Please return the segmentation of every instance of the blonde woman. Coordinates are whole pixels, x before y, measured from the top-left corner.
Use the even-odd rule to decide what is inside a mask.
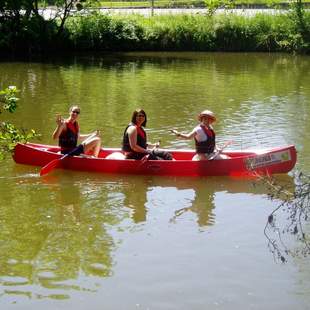
[[[79,106],[72,106],[69,111],[69,117],[66,119],[62,119],[61,115],[57,115],[56,120],[57,127],[55,129],[52,135],[53,139],[58,139],[62,154],[66,154],[70,152],[76,148],[76,151],[71,155],[79,155],[83,153],[88,155],[92,155],[98,157],[99,152],[101,147],[101,140],[99,136],[99,131],[89,134],[80,134],[80,130],[78,122],[78,118],[81,110],[80,110]],[[82,142],[77,148],[77,145],[79,138]]]

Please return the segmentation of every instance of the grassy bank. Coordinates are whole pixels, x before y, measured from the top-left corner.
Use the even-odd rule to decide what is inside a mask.
[[[232,14],[207,16],[202,14],[190,15],[167,15],[148,17],[137,15],[120,16],[95,13],[88,15],[76,15],[67,19],[63,30],[60,34],[57,22],[52,20],[46,21],[39,16],[35,16],[24,22],[22,19],[15,31],[11,31],[16,25],[15,21],[5,20],[0,25],[0,53],[5,55],[20,54],[24,55],[72,52],[81,51],[140,51],[150,50],[161,51],[201,51],[286,52],[309,53],[310,49],[310,12],[304,10],[300,15],[297,10],[289,13],[277,15],[260,14],[253,17],[240,16]]]
[[[68,48],[75,50],[95,50],[110,51],[135,50],[192,51],[242,51],[298,52],[309,53],[309,42],[310,14],[306,13],[301,22],[297,23],[294,15],[265,15],[261,14],[254,17],[250,17],[231,15],[223,15],[210,17],[202,15],[168,15],[149,17],[135,15],[123,17],[94,14],[90,16],[76,17],[68,20],[66,27]]]

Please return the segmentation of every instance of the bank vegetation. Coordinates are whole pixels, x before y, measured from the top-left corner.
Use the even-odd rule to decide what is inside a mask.
[[[280,14],[258,14],[252,17],[232,14],[214,14],[215,10],[225,2],[217,1],[213,9],[204,14],[163,15],[147,17],[139,15],[110,15],[101,13],[97,10],[85,10],[79,1],[71,0],[64,0],[59,8],[59,14],[49,19],[43,18],[38,2],[33,0],[11,1],[0,1],[0,54],[5,55],[25,55],[90,51],[155,51],[219,51],[242,52],[280,52],[309,53],[310,39],[310,13],[304,6],[303,1],[299,0],[294,1],[290,9]]]

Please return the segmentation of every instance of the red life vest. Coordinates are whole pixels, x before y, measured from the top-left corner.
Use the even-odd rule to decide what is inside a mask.
[[[69,121],[66,121],[66,129],[64,129],[61,133],[59,137],[59,145],[63,151],[65,148],[66,150],[75,148],[77,145],[79,129],[79,125],[77,121],[73,123]]]
[[[200,126],[206,135],[207,136],[207,140],[205,141],[198,142],[195,137],[195,140],[196,152],[199,153],[210,154],[214,151],[215,147],[215,134],[214,130],[203,125],[200,125]]]
[[[133,159],[140,159],[140,157],[142,157],[146,154],[136,152],[133,150],[132,149],[130,145],[129,138],[127,131],[128,127],[133,126],[135,126],[137,130],[137,145],[145,149],[147,148],[147,139],[145,130],[141,127],[139,127],[136,125],[132,123],[130,123],[126,128],[123,135],[122,150],[125,152],[131,153]]]

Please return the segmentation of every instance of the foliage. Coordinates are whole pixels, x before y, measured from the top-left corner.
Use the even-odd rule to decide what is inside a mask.
[[[306,224],[309,222],[310,210],[310,176],[299,173],[296,177],[296,184],[294,189],[287,189],[286,185],[281,185],[273,179],[264,179],[269,188],[269,198],[272,200],[280,201],[278,206],[268,217],[264,232],[268,240],[268,245],[274,256],[282,262],[286,262],[288,256],[296,257],[297,256],[303,256],[305,257],[310,255],[310,237],[305,228]],[[287,237],[292,237],[298,242],[298,246],[294,248],[288,245]],[[283,227],[281,225],[281,221],[276,220],[283,215],[282,214],[286,215],[286,221]]]
[[[29,55],[34,51],[41,51],[51,39],[55,24],[50,21],[46,21],[39,13],[37,0],[10,0],[6,1],[0,0],[0,51],[6,53],[13,54],[13,55],[19,51],[25,52],[26,50]]]
[[[8,111],[12,113],[16,110],[17,106],[17,101],[19,100],[17,97],[17,93],[18,91],[16,87],[14,86],[10,86],[4,90],[0,90],[0,114],[4,111]]]
[[[207,15],[211,16],[215,14],[215,12],[219,9],[230,9],[234,7],[235,5],[234,1],[230,0],[205,0],[205,5],[207,9]]]
[[[292,27],[295,30],[290,34],[290,38],[289,42],[284,42],[286,46],[288,46],[292,51],[296,50],[303,51],[308,51],[310,47],[310,15],[309,11],[305,11],[304,6],[304,2],[301,0],[296,0],[291,3],[291,10],[289,16],[291,21]]]
[[[53,0],[55,1],[50,1],[50,5],[52,4],[56,6],[57,10],[56,14],[55,15],[55,19],[57,19],[61,22],[58,23],[57,37],[64,33],[64,27],[67,20],[72,13],[75,8],[79,11],[83,9],[84,7],[82,3],[84,2],[87,4],[86,0]]]
[[[108,15],[92,10],[85,10],[89,5],[93,6],[101,2],[93,0],[84,1],[78,0],[48,0],[47,5],[55,5],[57,10],[53,19],[45,20],[40,14],[37,0],[30,0],[8,1],[0,0],[0,50],[6,54],[23,53],[28,55],[34,53],[38,54],[71,51],[117,51],[140,50],[158,50],[167,51],[172,50],[211,51],[262,51],[275,52],[279,51],[303,53],[310,53],[310,12],[304,9],[304,2],[300,0],[295,0],[288,14],[279,14],[275,15],[261,14],[250,17],[233,14],[213,14],[219,8],[232,8],[236,2],[229,0],[205,0],[209,14],[162,15],[150,17],[146,17],[138,15]]]
[[[295,43],[299,35],[294,24],[289,16],[284,14],[272,16],[263,14],[259,14],[254,17],[239,16],[234,14],[209,16],[201,15],[167,15],[155,16],[151,18],[138,15],[122,16],[106,15],[95,13],[89,15],[71,17],[66,24],[66,31],[69,35],[68,39],[70,48],[77,50],[121,51],[126,50],[160,50],[223,51],[273,51],[302,52],[306,53],[310,51],[305,45]],[[305,15],[305,20],[310,21],[310,15]]]
[[[0,121],[0,160],[4,158],[6,153],[10,152],[15,148],[16,143],[20,142],[24,143],[35,137],[40,136],[33,129],[28,132],[24,129],[18,129],[12,124],[8,122]],[[19,99],[17,97],[18,89],[14,86],[10,86],[5,89],[0,91],[0,114],[7,112],[14,113],[17,107],[17,103]]]
[[[81,2],[84,0],[63,0],[47,1],[47,5],[54,5],[56,9],[53,19],[44,19],[44,7],[40,1],[40,11],[39,9],[39,0],[0,0],[0,51],[9,54],[28,53],[26,54],[41,53],[50,49],[56,49],[61,45],[66,38],[64,31],[64,26],[66,21],[74,9],[83,9]]]
[[[118,17],[111,18],[110,16],[101,14],[95,12],[85,16],[82,15],[71,18],[66,25],[66,30],[70,35],[69,39],[71,44],[75,49],[82,50],[127,50],[131,49],[134,46],[138,46],[141,38],[141,29],[135,21],[131,19]]]

